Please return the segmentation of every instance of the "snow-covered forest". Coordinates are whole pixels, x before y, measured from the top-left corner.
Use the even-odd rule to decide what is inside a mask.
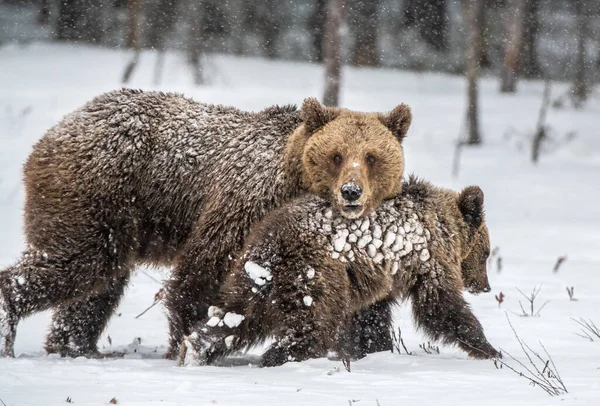
[[[170,274],[170,268],[138,268],[125,296],[100,339],[100,352],[125,352],[125,356],[95,359],[48,356],[43,347],[52,312],[39,313],[19,323],[14,358],[0,358],[0,405],[12,406],[121,404],[126,405],[316,405],[479,404],[500,405],[597,404],[600,394],[600,97],[600,1],[594,0],[375,0],[229,1],[207,0],[0,0],[0,271],[14,263],[25,248],[23,164],[41,136],[60,119],[100,93],[124,87],[179,92],[200,102],[230,105],[254,112],[275,104],[300,104],[305,97],[316,97],[328,104],[361,111],[388,111],[401,102],[411,106],[414,121],[404,142],[406,173],[413,173],[437,185],[459,190],[470,184],[483,188],[492,252],[487,264],[491,293],[464,294],[490,342],[505,355],[501,361],[475,360],[457,348],[429,341],[413,324],[410,305],[399,303],[394,314],[394,351],[375,353],[353,363],[348,373],[341,361],[323,358],[271,368],[256,367],[262,346],[224,361],[218,366],[184,367],[163,358],[168,342],[168,327],[162,302],[146,311]]]

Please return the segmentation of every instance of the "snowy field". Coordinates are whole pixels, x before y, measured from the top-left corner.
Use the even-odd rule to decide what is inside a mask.
[[[600,338],[590,341],[577,335],[582,329],[571,319],[582,317],[600,323],[600,99],[597,94],[582,110],[550,109],[548,120],[554,140],[535,167],[530,162],[530,139],[535,127],[544,84],[520,82],[517,95],[500,95],[496,78],[483,79],[481,88],[483,147],[463,150],[460,177],[451,177],[454,144],[462,124],[466,92],[464,78],[443,75],[345,68],[341,105],[357,110],[386,111],[403,101],[413,107],[414,123],[405,142],[407,169],[437,184],[457,189],[470,184],[481,185],[486,195],[486,209],[493,247],[498,247],[503,266],[499,273],[495,261],[488,267],[492,293],[473,296],[466,294],[491,343],[528,365],[528,361],[508,323],[507,315],[521,338],[546,360],[539,341],[547,348],[569,392],[553,398],[507,368],[497,369],[491,361],[473,361],[457,348],[440,346],[439,353],[428,353],[419,346],[427,340],[413,328],[409,307],[401,306],[395,316],[406,346],[414,355],[378,353],[352,364],[352,372],[346,372],[340,362],[321,359],[264,370],[251,366],[252,356],[220,367],[181,367],[160,357],[166,351],[167,325],[163,310],[159,305],[137,320],[136,316],[149,306],[169,270],[140,270],[100,342],[104,350],[128,350],[126,358],[100,360],[62,359],[45,355],[41,344],[51,316],[47,313],[35,315],[20,324],[16,346],[17,359],[0,359],[0,399],[8,406],[63,406],[68,398],[76,405],[106,405],[114,397],[120,405],[327,405],[388,406],[404,404],[493,405],[599,404],[600,398]],[[28,46],[6,45],[0,48],[0,269],[12,263],[23,249],[21,167],[36,140],[63,116],[97,94],[120,87],[120,77],[130,56],[125,52],[71,46],[34,43]],[[216,56],[208,64],[211,85],[195,86],[181,55],[167,55],[161,87],[151,85],[155,54],[144,53],[139,70],[133,76],[131,87],[178,91],[204,102],[223,103],[254,111],[273,104],[300,103],[305,96],[321,96],[323,72],[321,66]],[[527,310],[529,305],[516,288],[526,293],[543,284],[535,303],[536,310],[548,301],[537,317],[520,317],[520,300]],[[553,86],[554,98],[567,92],[567,84]],[[552,271],[559,256],[569,256],[556,274]],[[505,355],[504,361],[522,372],[523,368]],[[500,308],[494,296],[502,292],[505,296]],[[566,287],[574,287],[574,300],[570,300]]]

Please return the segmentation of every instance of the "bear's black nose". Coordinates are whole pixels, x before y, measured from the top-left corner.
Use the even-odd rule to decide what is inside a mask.
[[[489,285],[487,286],[483,289],[483,293],[484,292],[486,293],[491,291],[491,287]]]
[[[350,182],[342,185],[341,190],[341,194],[344,199],[351,202],[359,199],[362,193],[362,190],[360,186],[352,182]]]

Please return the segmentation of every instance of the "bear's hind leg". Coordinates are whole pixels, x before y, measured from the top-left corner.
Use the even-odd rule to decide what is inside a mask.
[[[116,272],[120,272],[119,267],[113,267],[110,255],[106,255],[106,247],[95,248],[88,245],[87,249],[79,250],[75,248],[68,253],[60,252],[56,253],[33,250],[26,251],[18,263],[0,272],[0,313],[1,317],[0,332],[0,353],[4,356],[14,356],[13,346],[16,334],[16,330],[19,320],[34,313],[57,307],[80,299],[96,292],[105,290],[108,283],[117,277]]]
[[[107,289],[103,292],[92,294],[76,302],[60,306],[54,313],[50,330],[45,343],[45,348],[48,353],[56,353],[62,356],[75,357],[79,356],[96,357],[102,357],[97,348],[97,343],[111,316],[118,306],[129,280],[129,275],[125,275],[109,282]]]

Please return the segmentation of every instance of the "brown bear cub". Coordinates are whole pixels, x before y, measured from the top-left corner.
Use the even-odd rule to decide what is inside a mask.
[[[187,365],[203,365],[229,353],[274,337],[274,342],[262,357],[262,366],[272,366],[324,356],[329,349],[335,349],[344,357],[352,355],[352,343],[347,332],[348,321],[360,309],[382,300],[411,299],[415,321],[432,339],[457,345],[474,358],[492,358],[501,356],[488,342],[480,325],[462,295],[463,287],[475,292],[489,291],[486,270],[486,260],[489,254],[489,237],[484,219],[482,190],[477,187],[469,187],[459,193],[435,187],[429,183],[411,178],[397,197],[385,202],[366,218],[353,220],[340,216],[325,200],[312,196],[303,197],[272,212],[254,228],[241,255],[233,265],[217,299],[202,322],[198,323],[184,342],[179,361]]]
[[[46,344],[48,352],[71,356],[97,356],[97,340],[123,295],[133,268],[139,262],[174,266],[166,297],[171,338],[169,355],[178,355],[178,345],[195,321],[206,314],[209,304],[213,303],[231,259],[241,247],[250,226],[272,210],[307,191],[322,197],[348,218],[358,218],[401,190],[404,162],[402,143],[412,119],[408,106],[400,104],[388,114],[356,112],[323,106],[314,99],[306,99],[300,111],[293,106],[271,107],[255,114],[230,107],[201,104],[177,94],[123,90],[103,94],[64,118],[36,144],[25,165],[25,229],[28,248],[16,264],[0,272],[0,355],[12,356],[18,320],[45,309],[56,310]]]

